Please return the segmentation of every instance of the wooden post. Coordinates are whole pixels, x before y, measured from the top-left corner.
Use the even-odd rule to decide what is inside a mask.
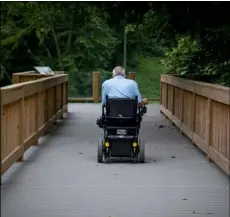
[[[175,93],[175,86],[172,86],[173,90],[172,91],[172,114],[171,121],[171,125],[174,125],[173,121],[173,117],[175,113],[175,95],[174,97]]]
[[[63,97],[65,100],[64,101],[64,105],[62,106],[65,106],[64,112],[62,116],[63,116],[63,118],[67,117],[68,110],[67,106],[68,102],[68,82],[67,80],[64,84],[63,82],[64,90],[65,90],[64,93]]]
[[[210,98],[208,100],[208,126],[207,141],[207,158],[208,162],[212,162],[212,159],[211,159],[209,154],[210,150],[208,149],[212,146],[211,142],[212,138],[212,131],[211,133],[212,127],[212,102]]]
[[[128,75],[128,79],[135,80],[135,72],[129,72]]]
[[[61,110],[64,106],[64,102],[65,103],[63,98],[64,86],[62,82],[60,85],[61,92],[60,90],[61,94],[61,98],[60,96],[61,102],[61,107],[60,105],[61,109],[60,107]],[[63,119],[64,117],[65,116],[61,115],[60,119]]]
[[[93,72],[93,97],[94,103],[99,103],[99,94],[100,96],[99,92],[100,78],[100,72]]]
[[[48,120],[48,104],[49,106],[48,98],[49,100],[48,95],[48,89],[46,89],[45,92],[45,96],[44,111],[44,116],[45,124]]]
[[[40,96],[39,98],[40,94],[41,93],[36,93],[36,111],[35,116],[36,114],[35,121],[35,129],[37,133],[39,130],[39,118],[40,114],[39,116],[40,112],[39,107],[40,100]],[[34,145],[38,145],[38,139],[37,139],[34,144]]]
[[[68,79],[66,82],[66,104],[65,102],[66,106],[65,113],[68,113]]]
[[[63,100],[63,108],[66,104],[66,83],[62,83],[63,87],[63,91],[62,93],[63,95],[62,94]]]
[[[181,128],[184,120],[184,91],[185,90],[181,89],[182,93],[182,97],[181,108],[181,119],[180,130],[180,134],[184,134],[183,133]]]
[[[56,97],[55,99],[56,92],[55,88],[56,90],[56,84],[53,88],[52,86],[52,96],[51,94],[52,98],[52,118],[56,113]]]
[[[56,114],[58,110],[57,107],[58,103],[57,102],[57,93],[58,91],[57,90],[58,86],[56,86],[58,85],[54,86],[54,95],[53,93],[54,101],[54,114]],[[38,94],[37,95],[38,97]]]
[[[13,74],[12,77],[12,84],[15,84],[20,83],[20,77],[18,76],[21,76],[17,74]]]
[[[165,92],[166,96],[165,99],[166,97],[166,103],[165,108],[168,109],[168,83],[165,83],[166,87],[165,90],[166,88]]]
[[[66,94],[66,83],[62,83],[62,100],[63,104],[62,102],[62,109],[66,104],[66,98],[65,100]],[[63,117],[65,116],[63,115],[62,115]]]
[[[195,132],[196,118],[196,98],[195,89],[195,85],[193,82],[193,95],[192,108],[193,106],[192,111],[192,144],[195,145],[194,142],[194,136],[193,136]]]
[[[20,112],[19,123],[18,127],[19,133],[19,145],[22,146],[23,151],[22,154],[18,160],[18,162],[22,162],[24,159],[24,126],[25,128],[24,123],[24,116],[25,118],[24,113],[25,113],[24,108],[24,88],[22,88],[22,96],[21,101]]]

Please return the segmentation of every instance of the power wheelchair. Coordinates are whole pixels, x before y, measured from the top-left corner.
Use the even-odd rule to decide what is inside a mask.
[[[103,135],[98,142],[97,159],[99,163],[102,163],[103,161],[108,162],[108,160],[114,157],[127,157],[131,158],[133,162],[145,163],[145,142],[139,139],[139,132],[143,115],[147,112],[147,106],[138,106],[137,96],[135,99],[117,98],[109,99],[107,95],[106,100],[106,104],[102,106],[102,116],[99,121],[97,121],[98,126],[103,129]]]

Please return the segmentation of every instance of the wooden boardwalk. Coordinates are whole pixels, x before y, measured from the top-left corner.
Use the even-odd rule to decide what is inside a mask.
[[[186,138],[180,135],[176,127],[171,126],[168,120],[160,114],[158,105],[148,105],[148,113],[144,116],[140,136],[146,140],[146,164],[133,164],[129,162],[115,162],[108,164],[98,164],[96,156],[97,142],[100,135],[100,130],[96,125],[96,119],[100,113],[101,109],[99,104],[69,104],[69,115],[64,121],[60,121],[47,136],[40,139],[39,146],[33,147],[26,152],[24,162],[15,164],[2,176],[1,197],[1,217],[8,217],[140,217],[229,217],[229,177],[213,163],[208,163],[205,156]]]

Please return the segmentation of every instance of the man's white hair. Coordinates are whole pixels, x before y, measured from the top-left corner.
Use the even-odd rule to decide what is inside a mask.
[[[121,66],[116,66],[113,70],[113,77],[117,76],[118,75],[124,76],[125,77],[126,76],[125,69]]]

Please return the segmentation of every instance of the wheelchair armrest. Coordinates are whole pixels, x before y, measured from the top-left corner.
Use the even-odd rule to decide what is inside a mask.
[[[147,113],[147,108],[144,104],[143,108],[143,112],[144,114]]]
[[[140,115],[143,116],[146,112],[147,114],[147,107],[145,105],[141,105],[143,106],[140,106],[139,111],[140,111]]]
[[[104,103],[102,106],[102,117],[105,117],[105,113],[106,105]]]

